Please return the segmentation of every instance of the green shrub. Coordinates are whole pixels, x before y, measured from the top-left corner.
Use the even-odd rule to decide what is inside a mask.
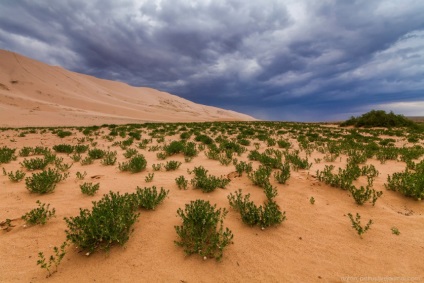
[[[285,184],[286,182],[290,177],[290,166],[288,163],[284,163],[286,164],[281,165],[280,170],[274,173],[274,177],[277,182],[281,184]]]
[[[286,219],[285,212],[281,212],[280,208],[273,199],[273,197],[267,196],[267,200],[263,206],[256,207],[253,201],[250,201],[250,194],[243,196],[242,191],[238,190],[233,194],[229,194],[227,198],[231,207],[240,213],[243,222],[250,226],[260,225],[263,230],[267,227],[275,225],[280,224]]]
[[[101,159],[105,156],[106,152],[103,150],[97,148],[93,148],[93,149],[88,150],[88,156],[92,159]]]
[[[70,155],[70,157],[74,162],[78,162],[80,161],[82,157],[81,154],[77,153],[72,154],[74,155]]]
[[[50,218],[55,217],[55,209],[49,210],[50,204],[45,205],[47,204],[42,203],[38,200],[35,202],[38,204],[38,208],[33,209],[21,217],[27,224],[34,225],[38,224],[40,225],[44,225]]]
[[[94,184],[93,186],[93,183],[87,183],[87,182],[81,185],[80,184],[80,188],[82,193],[87,195],[92,196],[99,190],[100,183]]]
[[[130,171],[131,173],[135,173],[143,171],[146,167],[147,166],[147,162],[145,158],[142,154],[138,154],[130,159],[130,161],[122,163],[123,164],[119,163],[119,170],[124,171]]]
[[[208,170],[205,169],[201,166],[198,167],[195,167],[193,171],[195,174],[195,178],[191,179],[191,183],[195,189],[201,189],[203,193],[204,192],[211,192],[215,190],[217,188],[225,188],[225,187],[230,181],[230,179],[220,177],[219,179],[218,177],[211,175],[207,175]]]
[[[350,192],[355,201],[358,205],[363,205],[364,203],[372,198],[372,202],[373,206],[374,206],[377,199],[382,195],[382,191],[377,192],[373,189],[370,189],[368,185],[364,188],[362,185],[359,190],[355,186],[351,186],[349,189]]]
[[[67,225],[66,235],[68,240],[84,251],[88,251],[87,255],[99,249],[109,250],[115,244],[124,245],[129,239],[130,235],[133,230],[132,227],[139,215],[136,211],[137,205],[133,194],[127,194],[121,195],[118,193],[111,192],[107,195],[104,195],[101,200],[97,202],[93,202],[93,206],[91,211],[87,209],[80,209],[80,215],[75,217],[64,218]]]
[[[41,158],[37,157],[36,158],[26,159],[25,158],[23,162],[19,163],[28,170],[32,171],[35,170],[41,170],[45,169],[50,162],[50,161],[45,158]]]
[[[117,152],[115,151],[107,151],[104,156],[101,162],[102,165],[109,166],[115,165],[115,164],[117,160]]]
[[[87,173],[85,170],[84,173],[82,173],[78,171],[77,173],[76,171],[76,177],[81,180],[83,180],[87,174]]]
[[[178,169],[182,163],[178,161],[169,161],[165,164],[164,168],[165,166],[166,171],[173,171]]]
[[[94,160],[89,156],[86,156],[85,158],[80,161],[80,164],[83,166],[93,164]]]
[[[400,235],[400,232],[398,228],[397,227],[393,227],[391,228],[392,234],[399,235]]]
[[[424,170],[420,168],[417,168],[416,172],[409,171],[408,169],[404,172],[395,173],[391,176],[389,175],[387,179],[387,184],[385,184],[386,188],[390,190],[397,191],[408,197],[411,197],[420,200],[424,199]]]
[[[357,213],[356,214],[356,218],[354,219],[352,214],[350,213],[348,213],[348,215],[350,219],[352,224],[352,228],[353,228],[357,231],[358,235],[362,238],[362,236],[370,227],[373,222],[372,220],[369,220],[367,224],[364,226],[361,225],[361,221],[360,220],[361,216]]]
[[[89,146],[88,145],[84,145],[80,144],[75,146],[74,145],[74,150],[75,152],[80,154],[81,153],[85,153],[89,148]]]
[[[61,175],[56,169],[52,169],[43,170],[43,171],[39,173],[33,173],[31,177],[25,177],[26,188],[32,193],[44,194],[53,192],[56,186],[56,184],[63,180],[66,180],[67,174]]]
[[[67,171],[68,170],[72,167],[73,164],[72,163],[70,164],[63,163],[63,158],[57,158],[57,156],[54,162],[57,169],[63,172]]]
[[[282,140],[278,140],[277,143],[280,148],[289,149],[291,147],[291,143],[287,141]]]
[[[26,173],[20,170],[18,170],[14,173],[13,171],[9,172],[5,172],[7,171],[3,168],[3,174],[8,176],[9,180],[13,182],[20,182],[25,177]]]
[[[137,155],[138,151],[137,150],[133,148],[129,148],[129,150],[128,148],[124,154],[124,157],[128,159],[129,158],[133,157],[133,156]]]
[[[212,206],[209,201],[197,200],[185,205],[185,210],[179,209],[178,208],[177,213],[182,219],[182,226],[174,226],[179,239],[174,243],[183,248],[186,255],[198,254],[205,259],[210,258],[221,259],[223,255],[223,251],[225,247],[232,243],[233,235],[231,231],[226,227],[224,231],[223,221],[227,213],[226,209],[216,209],[216,205]]]
[[[145,178],[145,182],[152,182],[154,177],[154,173],[148,173],[148,174]]]
[[[71,136],[72,134],[72,132],[68,131],[59,130],[58,132],[57,130],[57,136],[61,138],[68,137],[66,136]]]
[[[239,176],[242,176],[243,171],[244,172],[248,173],[252,172],[253,168],[252,167],[252,163],[247,163],[243,161],[236,163],[235,166],[237,172]]]
[[[157,191],[156,186],[151,186],[153,187],[146,187],[142,189],[138,186],[135,194],[138,206],[141,208],[149,210],[154,210],[158,205],[162,203],[165,198],[169,193],[169,189],[168,191],[166,191],[162,188],[161,187],[160,192]]]
[[[66,241],[60,246],[60,251],[58,247],[53,247],[54,255],[51,255],[47,261],[45,256],[43,252],[39,252],[38,255],[37,265],[40,265],[40,268],[45,269],[48,273],[47,277],[50,277],[53,273],[57,272],[57,269],[66,253],[66,248],[68,244]],[[52,269],[54,265],[55,270],[52,270]]]
[[[184,156],[186,157],[190,157],[192,158],[198,155],[198,152],[196,148],[196,144],[193,142],[187,142],[184,147],[183,152]]]
[[[21,148],[21,149],[18,154],[19,154],[19,156],[23,157],[27,157],[32,154],[34,153],[34,149],[31,147],[25,147]]]
[[[372,110],[364,114],[359,117],[352,117],[348,120],[339,125],[344,126],[367,127],[411,127],[416,128],[417,126],[414,122],[406,118],[402,115],[396,115],[392,112],[388,113],[382,110]]]
[[[270,167],[260,165],[258,169],[248,174],[249,179],[253,182],[253,184],[264,188],[268,183],[269,185],[269,178],[271,174],[272,170]]]
[[[67,144],[61,144],[57,145],[54,145],[52,149],[59,153],[64,153],[71,154],[74,150],[74,146]]]
[[[183,141],[172,141],[169,145],[165,145],[164,148],[164,150],[168,156],[170,156],[183,152],[185,145]]]
[[[163,164],[161,163],[157,164],[152,164],[152,169],[155,171],[160,171]]]
[[[179,189],[182,189],[186,190],[187,188],[188,182],[183,175],[180,176],[175,179],[177,185]]]

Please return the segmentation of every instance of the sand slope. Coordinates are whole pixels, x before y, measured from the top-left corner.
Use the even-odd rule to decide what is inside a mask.
[[[59,67],[54,67],[9,51],[0,50],[0,126],[20,126],[65,126],[88,125],[110,123],[138,123],[148,121],[155,121],[170,122],[240,120],[255,120],[252,117],[232,111],[197,104],[174,95],[149,88],[141,87],[133,87],[123,83],[105,80],[69,71]]]

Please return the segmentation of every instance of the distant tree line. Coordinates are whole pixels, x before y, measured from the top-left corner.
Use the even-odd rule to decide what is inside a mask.
[[[393,127],[417,127],[417,124],[412,121],[413,120],[408,119],[402,115],[397,115],[392,112],[387,113],[383,110],[372,110],[366,113],[361,116],[357,117],[352,117],[339,125],[343,127],[345,126],[366,127],[384,127],[388,128]]]

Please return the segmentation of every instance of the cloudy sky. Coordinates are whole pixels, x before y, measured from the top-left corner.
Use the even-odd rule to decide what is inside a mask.
[[[59,65],[70,70],[109,79],[122,81],[135,86],[148,86],[172,93],[195,102],[235,110],[266,120],[322,121],[345,119],[375,109],[380,109],[406,115],[424,115],[424,0],[251,0],[71,0],[0,0],[0,48],[20,53],[52,65]]]

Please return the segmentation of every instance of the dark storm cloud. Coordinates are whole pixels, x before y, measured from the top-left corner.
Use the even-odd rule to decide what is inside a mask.
[[[40,1],[3,1],[0,5],[0,48],[11,50],[54,65],[59,65],[72,70],[109,79],[120,80],[136,86],[148,86],[164,90],[200,103],[241,111],[264,119],[305,120],[332,120],[343,119],[377,107],[387,110],[398,110],[407,115],[424,115],[417,105],[422,105],[424,98],[424,22],[422,15],[424,1],[249,1],[158,1],[81,1]]]

